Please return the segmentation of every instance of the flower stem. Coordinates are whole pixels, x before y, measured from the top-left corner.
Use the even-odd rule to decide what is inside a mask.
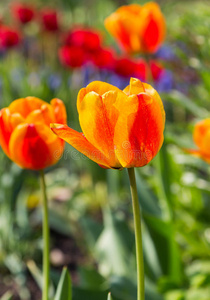
[[[49,232],[48,213],[48,207],[46,191],[46,187],[44,173],[42,169],[40,172],[41,188],[43,200],[43,247],[44,247],[43,254],[43,273],[42,300],[48,300],[49,288],[49,265],[50,267],[49,260]]]
[[[137,271],[137,300],[144,300],[145,298],[144,283],[144,267],[143,256],[142,239],[141,218],[140,208],[138,199],[136,183],[134,168],[129,168],[128,171],[129,176],[131,193],[132,199],[133,210],[134,218],[135,235],[136,249]]]

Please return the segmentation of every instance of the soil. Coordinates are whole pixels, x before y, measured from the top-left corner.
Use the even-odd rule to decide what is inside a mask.
[[[84,254],[81,253],[75,242],[73,238],[68,236],[62,235],[54,231],[51,231],[51,240],[53,244],[51,251],[51,268],[59,272],[61,272],[64,265],[67,266],[74,284],[78,283],[78,273],[77,275],[78,266],[84,262]],[[18,291],[18,287],[16,283],[12,278],[10,274],[9,279],[4,279],[8,277],[4,277],[0,275],[0,296],[2,296],[7,292],[11,292],[13,295],[12,300],[22,300],[19,295]],[[41,300],[41,292],[38,286],[33,278],[29,272],[27,274],[27,281],[26,285],[31,295],[30,299],[26,300]]]

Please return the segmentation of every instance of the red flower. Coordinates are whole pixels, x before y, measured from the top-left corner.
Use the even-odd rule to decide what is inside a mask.
[[[143,59],[139,59],[136,63],[135,76],[137,78],[145,81],[147,76],[145,75],[147,74],[146,71],[147,67],[146,63]]]
[[[58,15],[56,10],[50,9],[44,9],[41,13],[42,22],[43,28],[47,31],[52,31],[50,32],[58,31],[60,26],[59,27]]]
[[[62,64],[69,67],[73,68],[77,68],[82,66],[85,63],[86,59],[86,55],[84,51],[81,47],[73,46],[64,46],[60,48],[59,53],[59,57]]]
[[[114,69],[117,74],[122,76],[125,77],[134,77],[134,76],[140,79],[145,80],[146,76],[146,63],[142,60],[135,61],[129,58],[125,57],[123,58],[117,59],[115,62],[115,67]]]
[[[113,50],[114,49],[108,48],[100,48],[100,49],[92,53],[92,59],[91,59],[95,66],[96,66],[101,69],[107,69],[109,70],[114,68],[115,60],[115,54]]]
[[[15,46],[18,45],[21,39],[20,33],[17,31],[13,29],[6,26],[1,26],[0,29],[0,46],[4,48],[10,48]]]
[[[12,11],[15,18],[21,22],[23,24],[25,24],[31,21],[34,17],[35,13],[33,7],[29,5],[16,3],[12,6]]]
[[[84,48],[84,50],[89,51],[94,51],[99,49],[101,44],[101,37],[98,32],[95,31],[90,29],[75,29],[66,34],[64,42],[65,45],[73,46],[72,45]]]
[[[150,63],[150,67],[149,65],[151,72],[152,76],[155,81],[159,79],[162,74],[163,74],[164,70],[163,66],[159,62],[152,60]]]

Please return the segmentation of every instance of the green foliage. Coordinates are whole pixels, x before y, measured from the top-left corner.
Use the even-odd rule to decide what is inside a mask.
[[[68,272],[67,268],[64,268],[62,272],[58,286],[56,291],[55,298],[54,300],[72,300],[72,286],[71,279]]]

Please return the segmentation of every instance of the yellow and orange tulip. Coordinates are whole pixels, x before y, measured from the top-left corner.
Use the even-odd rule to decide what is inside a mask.
[[[148,2],[142,6],[137,4],[133,4],[121,7],[105,19],[105,27],[109,32],[119,43],[126,52],[131,53],[153,53],[157,51],[164,39],[166,30],[165,20],[163,15],[158,4],[154,2]]]
[[[207,162],[210,163],[210,118],[206,119],[205,119],[199,122],[195,125],[193,136],[194,141],[198,148],[199,149],[188,149],[187,151],[201,158]]]
[[[156,91],[149,85],[131,77],[130,84],[122,91],[116,87],[104,82],[97,81],[90,83],[87,87],[80,90],[77,100],[77,106],[81,128],[83,133],[78,132],[65,125],[53,124],[51,125],[53,132],[89,158],[103,167],[107,168],[118,169],[136,167],[142,167],[151,161],[161,148],[163,141],[163,134],[165,122],[165,111],[160,97]]]
[[[64,148],[64,141],[54,135],[50,129],[50,123],[55,122],[66,124],[66,112],[65,107],[62,101],[58,99],[53,99],[50,105],[40,99],[33,97],[27,97],[14,100],[7,108],[3,108],[0,112],[0,145],[9,158],[23,168],[37,170],[43,169],[56,163],[62,155]]]

